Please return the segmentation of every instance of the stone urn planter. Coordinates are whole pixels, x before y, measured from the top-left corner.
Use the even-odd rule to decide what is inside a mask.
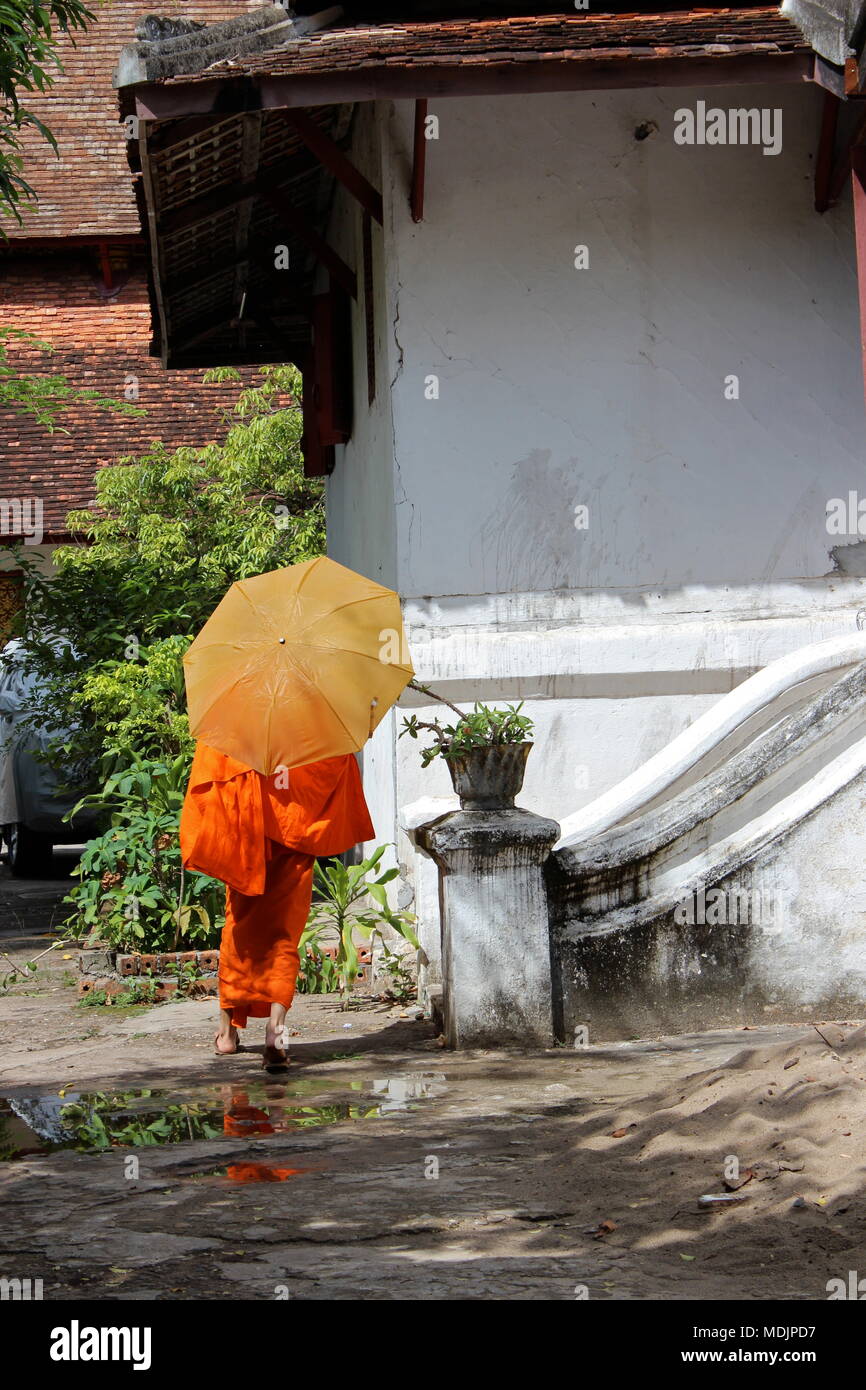
[[[516,796],[522,788],[527,758],[533,746],[531,742],[497,744],[470,749],[456,757],[446,759],[454,788],[463,810],[496,810],[513,808]]]

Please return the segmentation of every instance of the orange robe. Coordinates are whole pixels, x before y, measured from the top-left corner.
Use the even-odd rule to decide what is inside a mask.
[[[199,742],[196,750],[180,823],[180,841],[184,867],[219,879],[227,884],[226,919],[220,946],[219,988],[221,1008],[231,1010],[233,1026],[244,1027],[248,1017],[268,1017],[272,1003],[291,1005],[300,964],[298,943],[309,913],[315,857],[335,855],[375,836],[363,792],[355,755],[342,755],[267,777]]]

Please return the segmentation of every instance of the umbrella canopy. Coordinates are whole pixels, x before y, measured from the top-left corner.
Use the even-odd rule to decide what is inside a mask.
[[[325,557],[235,582],[194,640],[184,659],[191,732],[196,738],[264,774],[359,750],[413,675],[397,594]]]

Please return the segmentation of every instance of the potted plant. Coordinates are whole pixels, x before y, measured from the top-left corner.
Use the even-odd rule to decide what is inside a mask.
[[[526,761],[532,746],[533,721],[521,713],[523,702],[495,709],[476,701],[472,713],[466,713],[425,686],[413,681],[411,687],[448,706],[458,717],[456,723],[444,725],[438,721],[422,721],[413,715],[404,717],[400,738],[406,734],[416,740],[422,730],[429,730],[435,742],[421,750],[422,765],[426,767],[438,756],[445,760],[462,808],[466,810],[491,810],[512,808],[523,783]]]

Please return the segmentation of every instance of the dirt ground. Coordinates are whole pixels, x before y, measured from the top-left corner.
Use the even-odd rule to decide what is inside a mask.
[[[262,1023],[253,1024],[243,1052],[226,1059],[212,1055],[215,1003],[189,1000],[132,1011],[79,1005],[73,961],[55,951],[35,976],[0,998],[0,1091],[8,1129],[26,1152],[0,1164],[5,1219],[0,1237],[0,1275],[43,1279],[45,1299],[130,1300],[264,1299],[653,1300],[827,1300],[827,1281],[866,1268],[864,1177],[866,1034],[855,1020],[803,1026],[744,1029],[578,1050],[448,1052],[440,1046],[429,1023],[369,1000],[346,1016],[331,998],[299,997],[291,1013],[293,1066],[285,1077],[268,1077],[261,1068]],[[156,1146],[87,1152],[52,1147],[44,1137],[63,1106],[100,1093],[145,1120],[169,1106],[208,1118],[210,1133]],[[63,883],[16,885],[0,876],[0,948],[20,962],[44,948]],[[701,1206],[706,1194],[734,1200]]]

